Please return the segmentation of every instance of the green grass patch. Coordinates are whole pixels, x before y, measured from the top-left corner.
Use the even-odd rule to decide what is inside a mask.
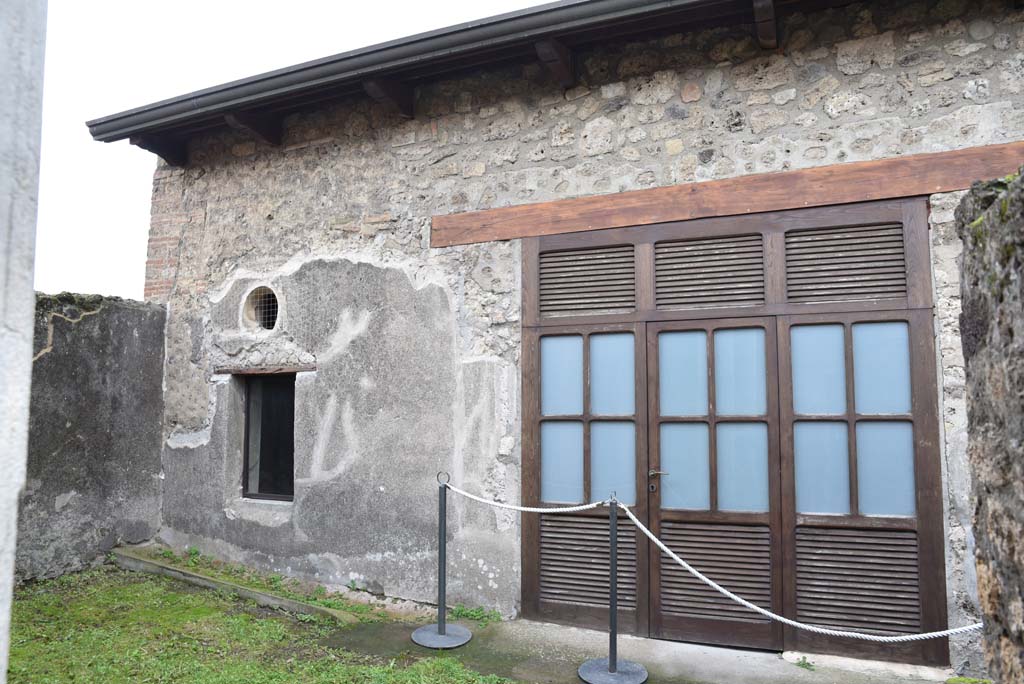
[[[60,684],[65,682],[107,684],[192,682],[199,684],[286,684],[347,684],[352,683],[393,684],[497,684],[506,680],[474,673],[452,657],[425,658],[408,665],[386,662],[323,645],[324,638],[337,627],[333,621],[306,616],[300,620],[221,593],[198,589],[175,580],[106,567],[18,588],[13,603],[9,679],[10,684]]]
[[[806,658],[806,656],[801,656],[799,660],[793,664],[798,667],[810,671],[814,671],[815,667],[813,663]]]
[[[946,680],[946,684],[993,684],[992,680],[957,676]]]
[[[223,562],[201,554],[195,547],[189,547],[179,554],[169,549],[146,548],[135,551],[169,565],[182,568],[212,578],[226,581],[279,596],[352,614],[363,622],[371,622],[389,618],[388,613],[372,605],[350,600],[341,594],[329,592],[323,585],[287,577],[274,573],[264,573],[242,565]]]
[[[489,610],[479,607],[469,608],[462,604],[456,604],[448,609],[448,614],[451,619],[459,620],[460,619],[474,621],[481,627],[485,627],[492,622],[501,622],[501,614],[496,610]]]

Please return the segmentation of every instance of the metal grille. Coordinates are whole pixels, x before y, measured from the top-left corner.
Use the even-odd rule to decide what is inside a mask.
[[[250,294],[249,299],[253,318],[259,327],[269,330],[275,329],[278,313],[278,303],[277,298],[273,291],[266,287],[259,287]]]

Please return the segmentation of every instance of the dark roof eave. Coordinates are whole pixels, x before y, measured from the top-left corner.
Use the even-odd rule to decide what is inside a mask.
[[[239,80],[88,121],[89,132],[96,141],[111,142],[146,133],[151,134],[184,127],[223,113],[256,108],[271,103],[283,101],[315,88],[354,82],[371,77],[378,77],[437,60],[450,60],[476,52],[558,36],[622,20],[704,5],[721,4],[721,0],[564,0],[395,40]]]

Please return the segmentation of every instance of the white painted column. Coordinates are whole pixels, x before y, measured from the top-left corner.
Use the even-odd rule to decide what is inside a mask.
[[[40,146],[46,0],[1,0],[0,5],[0,684],[6,681],[9,646],[10,613],[17,525],[18,498],[24,483],[26,462],[33,320],[35,297],[33,286],[34,255]]]

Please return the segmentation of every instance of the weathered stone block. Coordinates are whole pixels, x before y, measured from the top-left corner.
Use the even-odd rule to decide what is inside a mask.
[[[967,376],[969,443],[968,452],[974,476],[977,503],[974,517],[980,599],[985,618],[985,651],[991,674],[998,683],[1017,684],[1024,681],[1024,549],[1021,545],[1024,533],[1024,331],[1024,180],[1019,174],[1006,179],[975,184],[956,210],[957,231],[964,244],[961,272],[962,313],[960,326]]]

